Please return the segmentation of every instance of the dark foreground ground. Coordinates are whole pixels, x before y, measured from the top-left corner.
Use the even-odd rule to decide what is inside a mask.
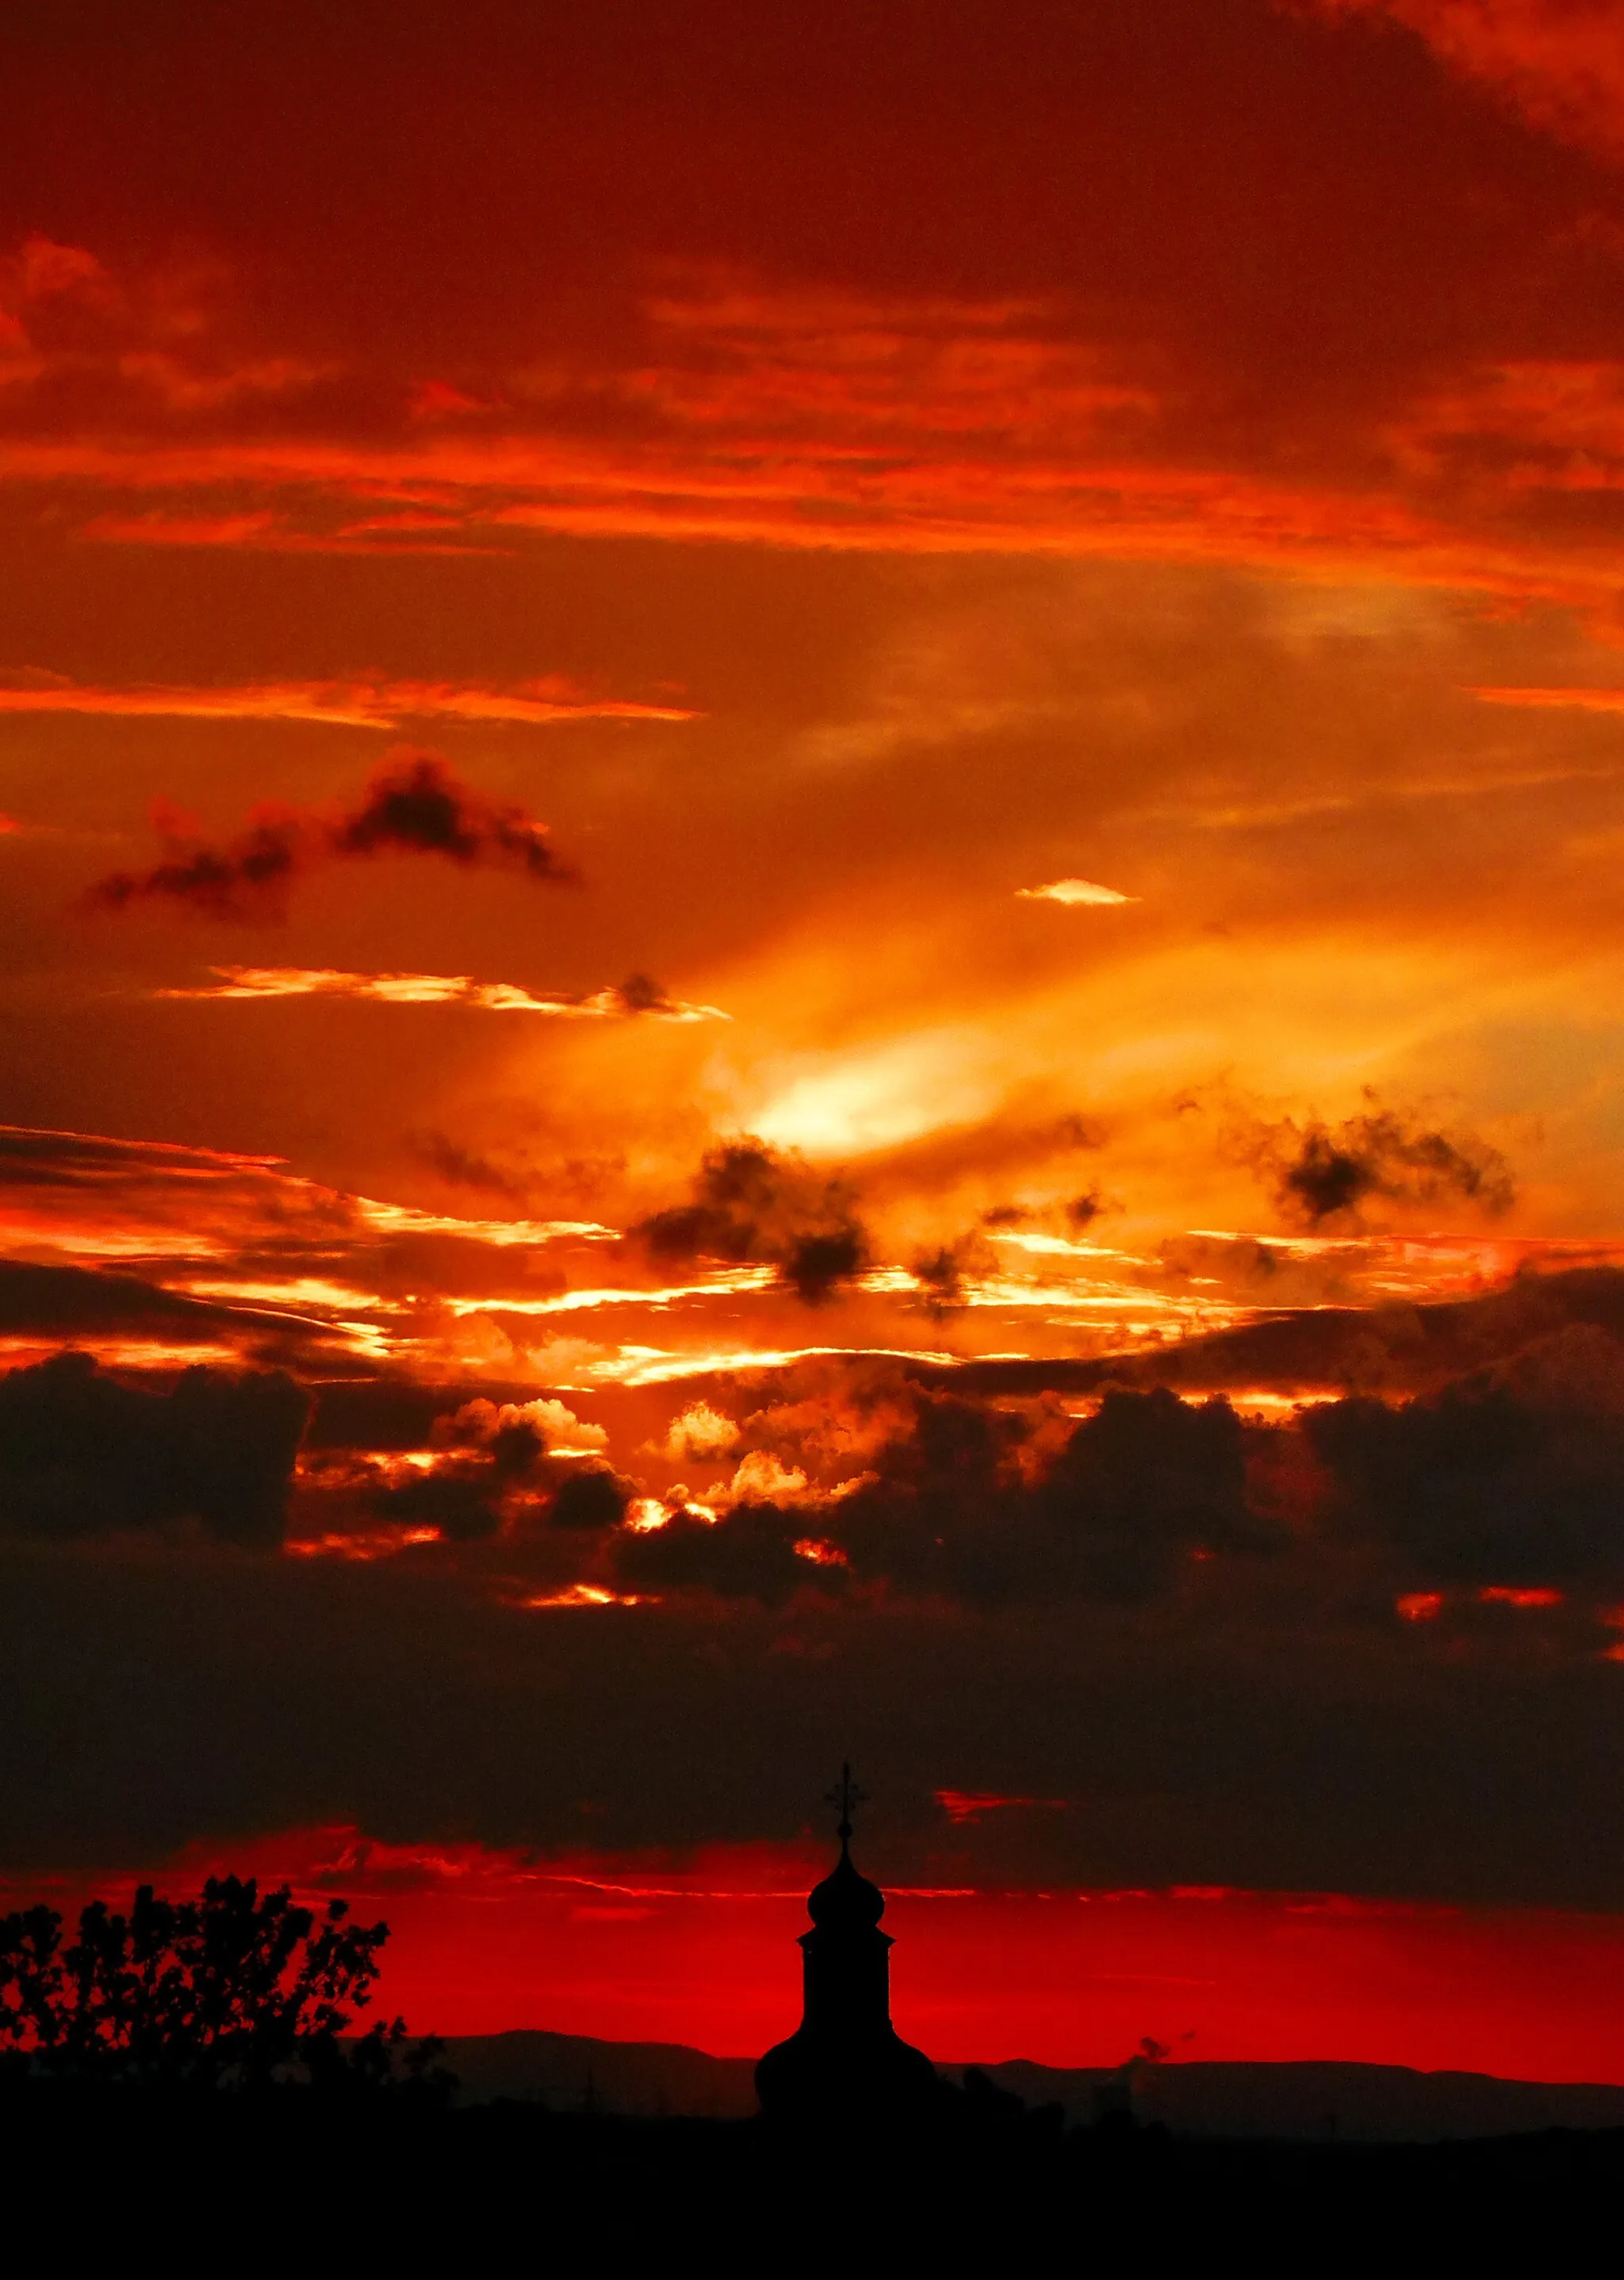
[[[331,2271],[382,2265],[426,2273],[496,2258],[528,2270],[617,2271],[647,2257],[738,2270],[1004,2269],[1012,2258],[1044,2271],[1219,2254],[1252,2271],[1460,2269],[1464,2260],[1613,2262],[1624,2201],[1624,2131],[1566,2131],[1429,2146],[1188,2140],[1122,2121],[1069,2131],[1035,2114],[960,2113],[921,2138],[783,2136],[756,2122],[554,2114],[519,2103],[449,2110],[400,2099],[334,2100],[289,2091],[262,2098],[163,2096],[45,2086],[0,2099],[0,2198],[14,2270],[95,2262],[117,2270],[159,2258],[179,2269]]]

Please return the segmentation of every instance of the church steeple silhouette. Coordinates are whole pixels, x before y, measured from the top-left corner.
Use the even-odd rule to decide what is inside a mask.
[[[904,2121],[920,2116],[942,2093],[930,2060],[897,2037],[889,2016],[889,1959],[893,1939],[878,1928],[886,1903],[881,1891],[858,1871],[850,1856],[853,1811],[866,1800],[853,1783],[849,1763],[826,1801],[839,1807],[840,1856],[832,1871],[813,1888],[807,1903],[813,1927],[798,1938],[803,1952],[804,2017],[797,2032],[766,2053],[756,2068],[756,2086],[762,2112],[770,2118],[816,2122]]]

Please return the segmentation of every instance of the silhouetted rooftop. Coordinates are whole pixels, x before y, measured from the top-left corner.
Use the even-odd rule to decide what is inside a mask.
[[[852,1863],[845,1844],[835,1868],[812,1890],[806,1905],[812,1922],[820,1930],[872,1929],[877,1926],[885,1908],[885,1899],[880,1888],[860,1874]]]

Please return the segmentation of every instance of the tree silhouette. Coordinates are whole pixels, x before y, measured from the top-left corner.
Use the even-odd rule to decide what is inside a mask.
[[[322,1916],[294,1902],[287,1886],[260,1895],[256,1879],[208,1878],[197,1900],[170,1901],[142,1885],[127,1916],[96,1900],[81,1910],[76,1942],[63,1944],[63,1917],[42,1905],[0,1919],[0,2045],[30,2072],[154,2084],[252,2088],[280,2081],[385,2083],[392,2077],[395,2049],[407,2033],[403,2020],[379,2021],[346,2047],[341,2040],[357,2012],[369,2005],[389,1927],[350,1924],[347,1901],[330,1900]],[[434,2050],[420,2045],[407,2070],[420,2076]]]

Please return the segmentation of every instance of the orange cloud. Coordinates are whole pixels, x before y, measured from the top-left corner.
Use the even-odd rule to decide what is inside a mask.
[[[412,718],[442,718],[534,725],[584,719],[686,720],[697,717],[691,709],[590,697],[563,676],[539,677],[505,689],[486,685],[376,679],[340,682],[276,682],[224,687],[88,686],[42,673],[0,680],[0,713],[64,712],[133,717],[299,720],[389,730]]]
[[[400,520],[343,528],[327,534],[300,529],[266,509],[244,513],[204,516],[157,513],[96,516],[81,527],[81,537],[102,543],[175,547],[227,547],[279,552],[354,554],[388,552],[415,555],[489,553],[503,550],[454,541],[412,539],[382,546],[378,542],[403,528]]]
[[[455,1005],[482,1010],[532,1013],[563,1019],[648,1019],[681,1024],[731,1019],[719,1008],[673,1000],[643,976],[583,996],[535,995],[512,983],[475,982],[470,977],[405,973],[369,974],[339,970],[224,966],[210,969],[219,978],[208,985],[160,989],[151,994],[159,998],[202,1000],[281,998],[318,996],[366,999],[390,1005]]]
[[[659,449],[535,435],[455,446],[224,443],[181,451],[155,447],[135,461],[117,446],[0,444],[0,481],[276,494],[284,505],[213,516],[111,513],[87,521],[81,535],[106,543],[239,547],[254,551],[458,553],[502,551],[501,535],[527,530],[583,536],[725,541],[803,551],[1021,554],[1265,567],[1327,579],[1375,574],[1405,582],[1599,609],[1616,582],[1607,562],[1537,526],[1501,527],[1493,492],[1465,501],[1399,480],[1385,493],[1288,483],[1247,471],[1051,454],[1023,460],[990,437],[982,454],[854,451],[839,436],[807,439],[741,473],[740,451],[759,450],[745,437],[680,436]],[[456,538],[394,537],[388,528],[354,526],[334,513],[383,484],[432,484],[458,512]]]

